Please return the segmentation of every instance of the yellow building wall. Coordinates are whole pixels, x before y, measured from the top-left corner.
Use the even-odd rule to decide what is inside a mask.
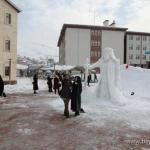
[[[17,16],[18,14],[16,10],[4,0],[0,0],[0,73],[3,78],[3,80],[11,83],[15,83],[16,81],[16,64],[17,46]],[[11,69],[10,76],[5,76],[5,65],[9,65],[10,64],[9,61],[11,58]],[[11,43],[10,47],[10,51],[5,51],[5,39],[10,39],[10,43]],[[6,24],[6,20],[5,19],[6,13],[10,13],[11,15],[11,24]]]

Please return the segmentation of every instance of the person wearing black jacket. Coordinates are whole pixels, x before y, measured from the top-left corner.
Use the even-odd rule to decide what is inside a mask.
[[[74,113],[75,111],[75,116],[81,115],[80,114],[80,112],[84,113],[83,107],[82,109],[81,106],[81,100],[82,86],[81,78],[78,76],[76,76],[75,79],[74,83],[73,81],[72,90],[71,105],[71,109]]]
[[[3,96],[4,88],[4,83],[2,78],[0,74],[0,96]]]
[[[60,85],[58,76],[54,75],[54,80],[53,78],[54,82],[53,88],[55,92],[55,95],[57,90],[59,95],[59,89],[61,85]]]
[[[91,85],[89,84],[91,81],[91,74],[89,74],[88,77],[87,81],[88,85],[89,86]]]
[[[65,108],[64,109],[64,117],[65,115],[68,119],[69,117],[69,109],[68,108],[69,102],[71,98],[72,84],[71,80],[69,79],[69,75],[67,74],[65,75],[64,76],[64,77],[62,81],[62,88],[60,92],[60,97],[63,99]]]
[[[38,89],[38,77],[36,73],[33,77],[33,83],[32,81],[33,85],[34,94],[37,94],[36,90],[37,92]]]
[[[49,75],[47,78],[47,81],[49,92],[53,92],[52,89],[52,81],[53,77],[52,79]]]

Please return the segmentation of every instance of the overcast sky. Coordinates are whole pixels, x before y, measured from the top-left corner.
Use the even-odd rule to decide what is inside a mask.
[[[23,11],[19,14],[18,27],[18,54],[33,57],[55,57],[58,61],[58,50],[57,43],[61,28],[64,23],[101,25],[104,20],[107,19],[111,22],[115,19],[117,26],[122,27],[127,27],[129,30],[136,31],[150,32],[150,16],[149,18],[150,10],[150,0],[11,0]]]

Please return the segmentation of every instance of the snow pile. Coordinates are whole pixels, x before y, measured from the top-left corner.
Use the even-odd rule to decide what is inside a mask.
[[[123,122],[125,125],[135,129],[139,129],[149,130],[150,128],[150,91],[149,93],[150,87],[150,70],[140,68],[136,67],[131,67],[131,66],[127,69],[126,70],[124,66],[121,66],[121,89],[122,89],[126,99],[126,102],[121,105],[120,104],[122,103],[116,103],[113,101],[107,101],[103,99],[96,99],[94,94],[95,88],[97,86],[94,85],[85,89],[82,94],[82,105],[84,106],[85,110],[89,114],[91,114],[87,116],[90,117],[93,121],[88,125],[95,126],[105,126],[106,123],[111,122]],[[131,94],[132,90],[136,94],[132,95]]]
[[[129,96],[132,91],[135,92],[136,97],[137,96],[144,97],[149,97],[150,99],[150,91],[149,93],[150,87],[150,70],[148,69],[143,69],[139,67],[135,67],[129,66],[128,70],[127,68],[126,70],[125,67],[121,66],[121,81],[120,79],[121,88],[124,94]]]
[[[6,85],[5,88],[5,92],[8,93],[33,93],[33,83],[32,85],[33,79],[31,78],[17,78],[17,84],[15,85]],[[45,80],[38,80],[39,90],[47,90],[47,81]]]

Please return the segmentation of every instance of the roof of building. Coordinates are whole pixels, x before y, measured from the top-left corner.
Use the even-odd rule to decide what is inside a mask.
[[[64,35],[67,27],[68,28],[73,28],[88,29],[96,29],[105,30],[120,31],[125,31],[129,28],[114,27],[106,26],[101,26],[91,25],[87,25],[73,24],[64,24],[62,27],[59,38],[57,45],[58,46],[60,46],[62,38]]]
[[[18,13],[21,12],[21,9],[17,7],[14,3],[9,0],[4,0],[13,7]]]
[[[150,35],[150,33],[148,32],[141,32],[131,31],[127,31],[126,34],[139,35]]]
[[[28,68],[28,66],[27,65],[17,64],[17,68],[16,66],[17,70],[27,70]]]

